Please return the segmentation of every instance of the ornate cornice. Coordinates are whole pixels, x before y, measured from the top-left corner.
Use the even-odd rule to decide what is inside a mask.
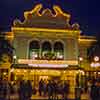
[[[41,14],[40,11],[42,8],[42,4],[37,4],[39,5],[36,5],[34,9],[32,11],[28,11],[24,12],[24,14],[25,20],[22,22],[19,20],[18,19],[14,20],[13,27],[26,27],[37,28],[41,28],[56,29],[66,29],[79,30],[79,25],[76,23],[72,25],[69,24],[70,18],[70,14],[64,13],[59,6],[53,6],[53,9],[55,13],[54,15],[50,9],[47,9],[49,8],[43,10]]]

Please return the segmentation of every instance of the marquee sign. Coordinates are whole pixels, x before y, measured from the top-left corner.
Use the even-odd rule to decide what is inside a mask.
[[[35,67],[43,67],[46,68],[44,67],[56,68],[63,68],[64,67],[65,68],[69,66],[66,64],[27,64],[32,67],[32,66]]]
[[[91,67],[100,67],[100,63],[99,62],[95,63],[92,62],[91,65]]]
[[[75,60],[65,61],[67,60],[39,60],[25,59],[18,59],[18,64],[28,64],[28,66],[33,67],[39,67],[43,68],[41,67],[45,68],[47,67],[50,68],[65,68],[69,66],[70,65],[78,65],[78,62]]]

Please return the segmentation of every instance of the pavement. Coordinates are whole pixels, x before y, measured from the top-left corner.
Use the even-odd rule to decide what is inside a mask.
[[[34,95],[32,96],[32,100],[47,100],[48,99],[47,95],[46,97],[42,96]],[[81,100],[89,100],[89,98],[88,94],[82,94],[81,96]],[[69,94],[68,96],[69,100],[75,100],[75,95],[73,94]],[[60,95],[58,95],[58,99],[62,100],[62,96]]]
[[[39,96],[38,94],[36,95],[32,95],[31,100],[48,100],[48,96]],[[85,93],[81,95],[81,99],[79,100],[89,100],[89,95]],[[73,94],[69,94],[68,97],[69,99],[67,100],[75,100],[75,95]],[[12,95],[11,97],[10,95],[10,100],[18,100],[18,95]],[[62,100],[62,96],[60,95],[58,95],[58,100]]]

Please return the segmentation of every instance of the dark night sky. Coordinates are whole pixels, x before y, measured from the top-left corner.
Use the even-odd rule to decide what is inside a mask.
[[[21,20],[23,19],[23,13],[24,11],[31,10],[36,4],[41,3],[42,3],[45,9],[47,7],[52,8],[53,4],[58,5],[59,5],[64,12],[67,12],[71,14],[72,15],[71,18],[72,19],[71,23],[77,22],[79,23],[84,34],[88,35],[92,35],[99,34],[100,32],[100,0],[0,0],[0,31],[8,31],[10,28],[14,19],[17,18]]]

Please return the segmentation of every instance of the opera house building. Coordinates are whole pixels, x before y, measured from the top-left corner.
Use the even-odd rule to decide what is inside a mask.
[[[66,13],[63,12],[60,7],[56,6],[57,5],[53,6],[53,11],[49,9],[42,9],[42,6],[43,5],[39,4],[34,7],[32,11],[28,11],[24,12],[24,16],[25,18],[23,22],[17,19],[14,20],[13,25],[11,28],[11,32],[13,33],[14,37],[12,43],[13,47],[15,48],[14,50],[14,54],[13,63],[11,66],[10,71],[10,75],[14,78],[11,78],[11,80],[26,79],[32,80],[34,85],[36,86],[38,85],[38,81],[42,78],[43,79],[64,80],[68,80],[70,84],[70,86],[74,87],[77,83],[76,82],[77,75],[79,75],[80,81],[84,80],[84,76],[90,74],[88,71],[91,67],[89,62],[87,58],[87,50],[92,44],[92,43],[96,41],[95,37],[91,36],[89,36],[81,35],[82,32],[78,23],[76,23],[70,24],[71,16],[70,14]],[[72,87],[70,91],[74,91]]]

